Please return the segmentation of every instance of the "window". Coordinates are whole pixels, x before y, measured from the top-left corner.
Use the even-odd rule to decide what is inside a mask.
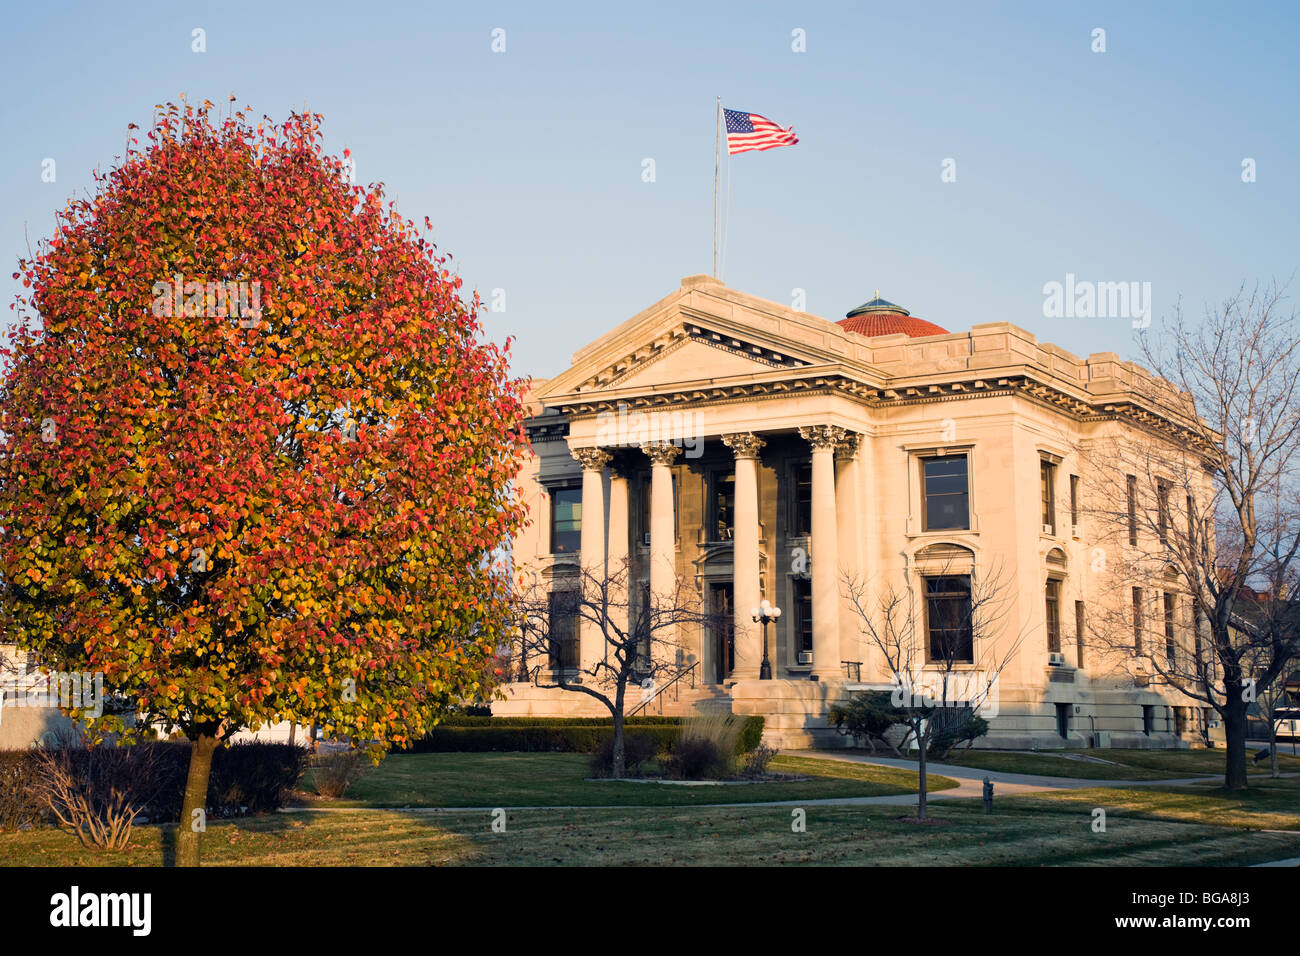
[[[1046,585],[1046,619],[1047,643],[1049,652],[1057,653],[1061,652],[1060,625],[1060,580],[1055,578],[1048,578]]]
[[[1143,596],[1141,587],[1132,587],[1132,605],[1134,640],[1134,653],[1140,655],[1142,651],[1142,637],[1143,625],[1142,602]]]
[[[1175,666],[1176,656],[1175,623],[1176,605],[1176,598],[1174,594],[1164,591],[1163,598],[1163,603],[1166,657],[1170,667]]]
[[[922,458],[923,484],[923,503],[922,508],[923,530],[964,530],[970,527],[969,512],[968,457],[963,455]]]
[[[1202,624],[1202,614],[1199,604],[1193,604],[1193,630],[1194,652],[1195,660],[1200,663],[1202,655],[1202,640],[1201,636]]]
[[[1135,547],[1137,543],[1137,481],[1136,476],[1128,475],[1126,480],[1127,488],[1127,499],[1129,544]]]
[[[1143,734],[1149,736],[1153,733],[1154,721],[1154,705],[1142,705]]]
[[[1070,475],[1070,507],[1071,523],[1073,528],[1077,528],[1079,524],[1079,488],[1080,480],[1078,475]]]
[[[1168,545],[1167,535],[1169,524],[1169,498],[1170,488],[1168,483],[1163,480],[1157,480],[1157,512],[1158,532],[1160,543],[1164,546]]]
[[[973,663],[973,642],[971,588],[970,576],[950,576],[925,577],[927,635],[930,661]]]
[[[1055,534],[1056,525],[1055,508],[1055,477],[1056,465],[1043,459],[1040,463],[1040,480],[1042,507],[1042,521],[1043,531],[1048,534]]]
[[[810,461],[798,463],[794,467],[792,476],[793,498],[792,519],[790,532],[794,536],[811,535],[812,485],[812,466]]]
[[[813,649],[812,606],[812,584],[809,578],[795,578],[791,580],[793,585],[794,621],[794,634],[796,657],[801,652],[811,653]]]
[[[549,665],[552,671],[564,669],[576,669],[579,665],[579,649],[577,629],[578,608],[576,591],[553,591],[549,596],[548,641]]]
[[[1057,732],[1062,738],[1068,738],[1071,712],[1071,704],[1067,703],[1055,703]]]
[[[1085,666],[1084,652],[1086,629],[1086,616],[1085,605],[1083,601],[1075,601],[1075,620],[1077,651],[1077,667],[1081,669]]]
[[[550,552],[554,554],[566,553],[575,553],[580,550],[581,534],[581,487],[571,487],[569,488],[556,488],[551,490],[551,539]]]
[[[727,541],[733,539],[735,515],[735,472],[714,472],[711,477],[711,515],[708,526],[709,534],[709,541]]]

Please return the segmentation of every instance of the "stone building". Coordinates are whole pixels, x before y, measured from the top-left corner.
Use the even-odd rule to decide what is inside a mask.
[[[1177,429],[1133,387],[1147,373],[1110,352],[1078,358],[1007,322],[951,333],[877,296],[837,323],[738,292],[707,276],[692,276],[676,291],[578,351],[568,371],[530,387],[527,425],[534,452],[518,479],[533,521],[512,544],[515,562],[559,579],[579,562],[630,562],[633,581],[656,595],[683,578],[730,623],[683,636],[679,686],[657,703],[680,711],[708,704],[766,716],[767,738],[785,747],[842,742],[824,720],[828,707],[859,689],[891,687],[892,674],[854,609],[848,581],[862,581],[867,597],[893,586],[915,597],[926,649],[957,641],[957,670],[972,669],[1020,641],[1001,672],[986,747],[1188,746],[1205,736],[1208,716],[1195,702],[1144,680],[1129,663],[1090,653],[1082,640],[1091,601],[1111,600],[1090,567],[1091,531],[1084,516],[1080,450],[1102,435],[1130,435],[1135,441],[1176,441]],[[968,600],[972,582],[995,564],[1007,575],[1007,605],[994,633],[942,635],[946,602]],[[515,683],[495,714],[600,714],[600,706],[584,695]],[[764,599],[784,612],[768,629],[771,679],[760,679],[763,632],[750,613]],[[572,654],[557,650],[555,668],[602,653],[589,633],[574,627]],[[1172,627],[1190,628],[1189,611],[1175,602]]]

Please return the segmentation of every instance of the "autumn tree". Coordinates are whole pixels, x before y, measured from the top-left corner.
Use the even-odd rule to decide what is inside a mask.
[[[1248,707],[1288,673],[1300,652],[1300,616],[1293,601],[1300,583],[1300,341],[1295,310],[1286,307],[1282,287],[1242,288],[1194,322],[1179,307],[1169,320],[1141,334],[1140,359],[1152,374],[1131,376],[1138,404],[1155,411],[1172,429],[1157,430],[1157,416],[1148,416],[1150,434],[1097,438],[1084,449],[1088,518],[1109,593],[1089,606],[1088,641],[1093,650],[1130,664],[1141,686],[1166,685],[1193,704],[1212,709],[1221,718],[1225,737],[1225,788],[1247,787],[1246,720]]]
[[[480,696],[507,619],[509,575],[492,553],[524,520],[509,487],[525,445],[518,384],[507,378],[507,352],[482,340],[477,293],[470,300],[422,229],[398,215],[380,187],[352,185],[349,160],[324,153],[320,114],[293,114],[280,125],[235,111],[223,118],[205,104],[159,107],[143,145],[133,137],[124,159],[60,212],[55,233],[19,266],[23,285],[0,395],[0,623],[5,633],[55,667],[103,673],[106,688],[130,695],[145,719],[180,729],[193,742],[176,861],[195,866],[213,751],[237,729],[289,719],[367,745],[374,751],[424,735],[451,703]]]

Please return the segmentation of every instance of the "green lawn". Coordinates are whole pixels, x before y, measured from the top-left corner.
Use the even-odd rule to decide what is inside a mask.
[[[779,755],[770,766],[779,773],[809,776],[807,781],[706,786],[690,786],[587,779],[587,755],[552,753],[432,753],[391,755],[377,767],[369,768],[343,801],[331,802],[332,806],[419,807],[690,806],[710,804],[906,794],[917,791],[917,773],[901,769]],[[933,791],[956,787],[956,781],[930,774],[927,786]],[[310,775],[304,785],[311,787]]]
[[[916,774],[856,763],[780,756],[773,769],[810,776],[809,781],[705,788],[585,781],[586,757],[572,754],[426,754],[394,756],[366,773],[349,801],[321,802],[295,812],[211,824],[203,839],[204,862],[213,865],[332,866],[381,865],[905,865],[1240,865],[1300,855],[1300,780],[1257,780],[1248,792],[1227,794],[1210,781],[1193,787],[1088,789],[996,799],[994,814],[985,816],[979,800],[934,801],[929,812],[939,825],[908,824],[910,805],[805,806],[807,832],[793,833],[791,806],[706,807],[721,800],[798,800],[911,792]],[[52,829],[0,834],[0,865],[155,866],[170,860],[171,828],[137,827],[127,850],[116,853],[83,849],[68,833]],[[504,807],[506,832],[494,832],[489,810],[442,810],[438,806]],[[1094,809],[1106,810],[1106,832],[1093,832]],[[932,787],[953,786],[952,780],[932,778]]]
[[[1090,749],[1085,751],[1039,752],[1034,753],[982,750],[969,750],[951,755],[941,762],[983,770],[1101,780],[1147,780],[1172,779],[1202,775],[1223,777],[1225,757],[1223,750],[1181,750],[1177,751],[1110,749]],[[1279,753],[1279,771],[1284,772],[1300,772],[1300,757]],[[1267,761],[1253,766],[1248,753],[1247,768],[1252,775],[1267,775],[1269,768]],[[879,756],[894,755],[878,751]],[[1100,758],[1104,763],[1085,758]]]
[[[996,814],[985,816],[977,800],[933,804],[932,813],[944,825],[924,826],[899,821],[907,809],[894,806],[806,807],[806,833],[793,833],[791,807],[702,808],[696,807],[509,811],[504,834],[492,832],[489,812],[369,810],[283,814],[209,826],[202,848],[207,865],[339,866],[522,865],[694,866],[847,865],[863,866],[1240,865],[1300,855],[1300,832],[1270,833],[1163,818],[1161,807],[1126,810],[1108,790],[1071,793],[1068,798],[1009,798],[998,801]],[[164,856],[161,828],[141,827],[128,850],[116,854],[82,850],[70,835],[50,830],[29,834],[0,834],[0,865],[157,866]],[[1106,832],[1092,832],[1092,806],[1108,807]]]

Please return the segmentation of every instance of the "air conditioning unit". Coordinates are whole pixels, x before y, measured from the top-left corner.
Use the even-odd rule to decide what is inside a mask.
[[[1054,535],[1055,531],[1054,526],[1050,524],[1044,524],[1042,527],[1043,533],[1049,535]]]
[[[651,532],[644,532],[642,536],[642,544],[645,546],[649,546],[651,543]]]
[[[1083,537],[1081,532],[1082,526],[1078,524],[1074,524],[1072,527],[1072,537],[1077,538]]]
[[[1049,652],[1049,666],[1058,667],[1065,665],[1065,657],[1063,653],[1057,652]]]
[[[799,651],[797,657],[799,665],[808,665],[813,663],[813,655],[811,651]]]
[[[1111,746],[1111,732],[1107,731],[1098,731],[1094,733],[1093,742],[1094,747],[1102,749],[1109,749]]]

